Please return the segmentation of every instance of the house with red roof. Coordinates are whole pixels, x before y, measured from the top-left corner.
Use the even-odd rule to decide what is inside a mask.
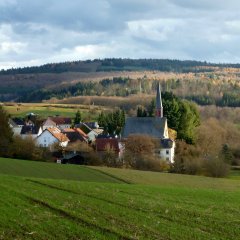
[[[57,143],[62,147],[66,147],[67,146],[69,141],[70,141],[66,135],[67,134],[62,133],[60,129],[56,127],[51,127],[53,128],[48,128],[43,131],[41,135],[40,135],[36,138],[36,142],[39,146],[46,147],[50,147],[50,150],[52,146]]]

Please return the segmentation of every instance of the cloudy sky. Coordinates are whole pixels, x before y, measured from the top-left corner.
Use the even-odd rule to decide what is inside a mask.
[[[136,58],[160,58],[202,60],[214,62],[240,62],[240,1],[234,0],[128,0],[6,0],[0,0],[0,69],[13,67],[37,65],[52,62],[58,62],[72,60],[80,60],[111,57]]]

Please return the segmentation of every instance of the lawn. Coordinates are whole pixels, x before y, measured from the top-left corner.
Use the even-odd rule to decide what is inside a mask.
[[[24,160],[17,160],[25,164],[25,177],[13,176],[0,174],[0,239],[138,239],[215,239],[224,239],[228,240],[240,238],[239,217],[240,207],[239,203],[240,195],[240,181],[228,179],[217,179],[137,171],[106,168],[91,168],[76,166],[71,166],[79,170],[79,175],[83,175],[86,170],[85,177],[78,178],[81,181],[50,179],[54,168],[48,167],[51,165],[57,168],[62,167],[71,176],[70,166],[60,166],[56,164],[38,163],[30,162],[28,166]],[[11,162],[6,163],[6,159],[0,159],[0,172],[3,173],[4,166],[14,164],[16,160]],[[36,168],[40,170],[38,177],[42,174],[43,178],[32,178],[30,172]],[[14,170],[7,171],[5,166],[5,173],[15,175],[22,167],[16,166]],[[44,169],[39,165],[46,166],[49,175],[44,175]],[[117,178],[121,178],[127,182],[122,182]],[[132,184],[125,183],[132,182]]]
[[[59,115],[65,117],[69,117],[73,118],[78,110],[80,110],[83,119],[86,120],[96,119],[101,110],[101,108],[96,106],[96,107],[91,106],[91,108],[88,107],[90,106],[84,105],[75,105],[57,104],[53,104],[29,103],[25,103],[27,104],[16,105],[18,104],[5,105],[4,107],[9,114],[13,117],[25,117],[27,114],[32,113],[36,114],[44,118],[48,118],[46,117],[51,116]]]

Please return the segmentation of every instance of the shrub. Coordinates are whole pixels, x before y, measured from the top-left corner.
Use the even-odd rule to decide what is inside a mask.
[[[218,157],[212,157],[210,158],[209,158],[204,161],[205,175],[212,177],[224,177],[228,175],[230,170],[230,166],[229,165],[225,163],[223,159]]]

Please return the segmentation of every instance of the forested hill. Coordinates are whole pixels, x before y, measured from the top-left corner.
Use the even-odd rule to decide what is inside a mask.
[[[52,73],[75,72],[89,72],[112,71],[122,71],[155,70],[169,72],[177,72],[181,73],[194,72],[209,72],[213,71],[212,67],[229,67],[240,68],[240,64],[216,64],[204,62],[196,61],[191,61],[189,60],[185,61],[165,59],[132,59],[111,58],[100,60],[100,59],[81,61],[77,61],[57,63],[51,63],[40,66],[30,67],[16,68],[5,70],[0,70],[0,75],[23,74],[46,73]]]

